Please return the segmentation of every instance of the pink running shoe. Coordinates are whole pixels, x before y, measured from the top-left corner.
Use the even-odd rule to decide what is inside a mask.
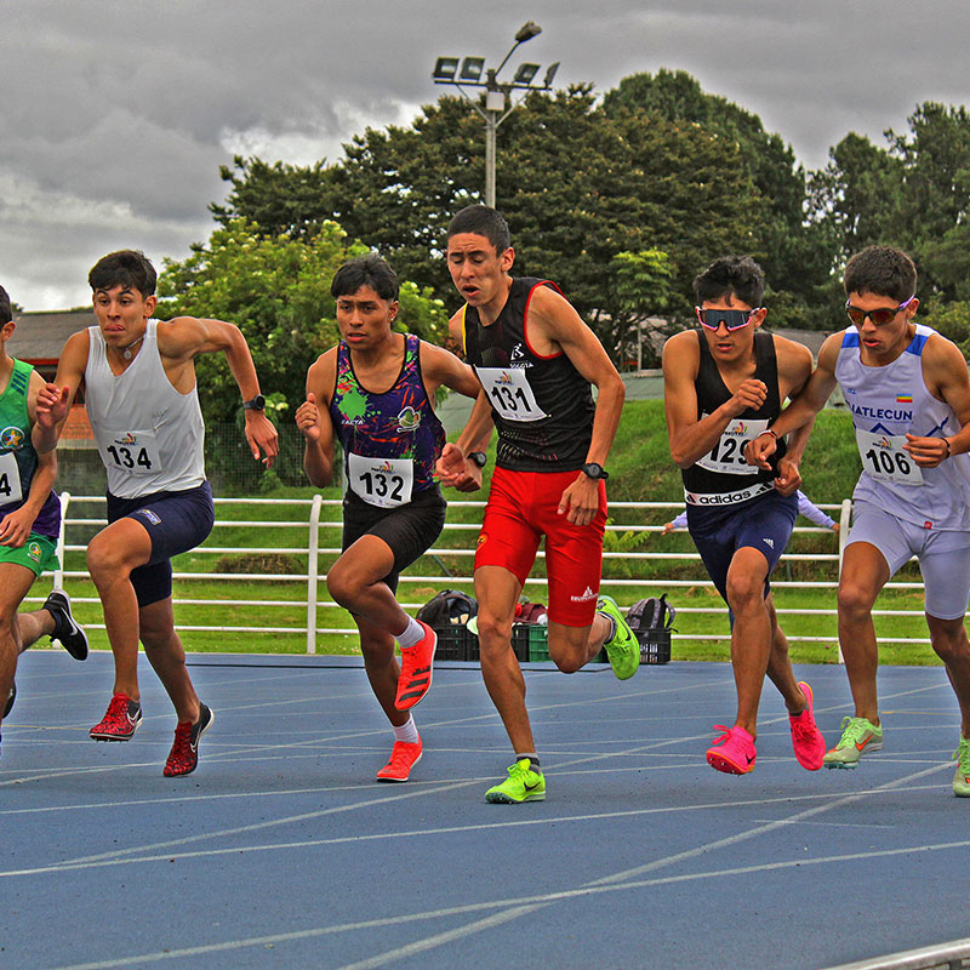
[[[798,715],[789,715],[794,753],[799,764],[808,771],[819,771],[823,765],[823,759],[827,749],[825,739],[815,723],[813,711],[813,690],[807,682],[799,682],[798,686],[807,698],[807,707]]]
[[[751,772],[754,768],[756,757],[756,751],[754,741],[751,735],[741,727],[735,726],[730,729],[723,725],[714,725],[714,729],[725,732],[706,753],[707,762],[717,770],[725,773],[741,775]]]
[[[411,743],[396,741],[388,764],[378,771],[376,777],[379,782],[407,782],[411,770],[421,759],[424,748],[420,739],[416,743]]]
[[[437,636],[434,630],[422,621],[418,621],[425,630],[425,637],[415,645],[401,650],[401,669],[395,703],[396,710],[405,711],[417,705],[426,695],[432,684],[433,663],[437,642]]]

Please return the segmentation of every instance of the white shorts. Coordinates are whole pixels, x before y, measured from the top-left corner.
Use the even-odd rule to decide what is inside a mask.
[[[970,531],[934,531],[900,519],[867,502],[855,502],[852,524],[847,543],[865,542],[874,546],[883,554],[892,576],[913,556],[917,557],[925,588],[925,613],[941,620],[954,620],[965,615],[970,597]]]

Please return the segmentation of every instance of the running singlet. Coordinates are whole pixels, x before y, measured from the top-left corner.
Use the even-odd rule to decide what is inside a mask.
[[[962,429],[953,409],[930,394],[923,377],[922,354],[927,340],[936,333],[931,327],[916,323],[916,335],[898,359],[882,367],[868,367],[861,361],[859,333],[854,325],[845,331],[834,374],[842,389],[852,416],[863,469],[852,498],[869,502],[894,516],[928,529],[959,531],[970,531],[970,454],[953,455],[934,468],[920,468],[903,448],[907,433],[922,437],[950,437]]]
[[[413,494],[435,486],[434,467],[445,442],[445,432],[427,395],[420,368],[420,339],[407,333],[402,368],[393,386],[385,393],[374,393],[364,388],[355,374],[349,349],[343,340],[338,346],[335,388],[329,409],[335,430],[344,452],[348,487],[365,502],[382,508],[393,508],[410,502]]]
[[[31,482],[37,467],[37,455],[32,445],[27,400],[30,377],[34,367],[14,358],[12,372],[6,388],[0,396],[0,519],[22,507],[29,496]],[[32,531],[51,538],[58,539],[61,510],[59,497],[51,490],[32,527]]]
[[[767,428],[779,415],[781,408],[778,386],[777,363],[773,335],[760,331],[755,333],[754,342],[756,368],[753,377],[763,382],[767,388],[766,400],[758,410],[748,409],[731,421],[711,451],[682,472],[686,503],[697,506],[720,507],[738,504],[773,490],[774,471],[753,468],[744,461],[744,448],[747,443]],[[698,332],[700,358],[695,385],[699,420],[711,414],[733,396],[724,383],[703,334]],[[778,457],[784,455],[784,441],[779,439]]]
[[[499,316],[490,326],[481,325],[477,308],[467,305],[463,309],[464,352],[488,396],[498,434],[496,466],[516,471],[547,472],[579,470],[587,460],[595,409],[590,385],[563,352],[546,357],[535,354],[528,341],[527,319],[530,300],[536,288],[546,285],[561,293],[554,283],[533,278],[517,278],[512,281],[508,299]]]
[[[197,487],[205,480],[204,457],[204,426],[196,386],[185,396],[175,389],[165,372],[158,349],[157,320],[149,320],[140,350],[123,374],[115,375],[108,364],[104,339],[98,326],[88,328],[90,342],[85,374],[85,398],[88,415],[101,458],[107,471],[109,493],[119,498],[136,498],[164,491],[184,491]]]

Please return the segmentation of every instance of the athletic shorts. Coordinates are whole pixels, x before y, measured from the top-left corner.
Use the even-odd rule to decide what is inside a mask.
[[[548,584],[548,615],[551,621],[572,627],[587,627],[593,622],[601,579],[603,538],[607,517],[606,483],[599,481],[599,509],[590,525],[580,526],[570,523],[558,510],[562,494],[580,473],[576,471],[537,473],[495,468],[475,557],[475,569],[485,566],[498,566],[512,572],[524,586],[534,562],[540,540],[544,535]]]
[[[145,528],[151,540],[151,557],[148,563],[132,571],[130,578],[136,592],[139,609],[172,596],[172,571],[171,558],[195,548],[208,537],[214,525],[214,507],[209,482],[204,482],[195,488],[183,491],[169,492],[164,491],[130,499],[119,498],[108,493],[107,500],[109,524],[126,517],[135,520]]]
[[[798,495],[784,496],[773,490],[741,505],[723,507],[687,506],[688,529],[707,570],[721,596],[727,601],[727,574],[735,553],[742,548],[749,547],[761,552],[767,561],[769,577],[782,555],[792,533],[798,513]],[[765,580],[765,597],[770,592],[770,584]]]
[[[866,542],[876,547],[884,556],[892,577],[913,555],[917,557],[925,588],[925,613],[942,620],[958,619],[966,613],[970,594],[970,532],[926,529],[898,518],[869,503],[856,501],[854,505],[852,523],[847,543]]]
[[[343,503],[343,522],[342,549],[345,550],[364,535],[373,535],[383,540],[390,548],[394,556],[393,570],[382,580],[396,593],[400,572],[423,555],[439,536],[444,526],[446,511],[446,503],[437,485],[412,495],[411,501],[405,505],[389,509],[371,505],[349,490],[346,494]]]
[[[40,576],[43,571],[50,569],[58,569],[59,561],[56,555],[56,541],[49,537],[32,531],[25,545],[19,548],[0,546],[0,563],[13,563],[24,566],[34,572],[35,576]]]

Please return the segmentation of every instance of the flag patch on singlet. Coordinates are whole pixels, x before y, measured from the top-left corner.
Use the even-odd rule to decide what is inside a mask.
[[[913,398],[912,394],[901,394],[896,396],[896,403],[901,404],[913,404]]]

